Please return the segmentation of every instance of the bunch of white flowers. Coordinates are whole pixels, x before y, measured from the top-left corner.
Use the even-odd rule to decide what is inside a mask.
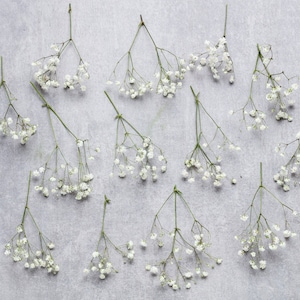
[[[299,184],[300,184],[299,178],[300,176],[300,167],[299,169],[300,163],[300,132],[296,135],[296,139],[286,144],[282,143],[278,145],[275,149],[275,151],[280,153],[280,155],[284,157],[286,154],[286,150],[290,145],[297,144],[295,151],[293,151],[286,164],[281,166],[279,172],[275,174],[273,178],[276,183],[280,186],[281,186],[284,191],[289,191],[290,189],[290,184],[291,180],[293,182],[295,186]]]
[[[0,131],[3,135],[7,136],[11,136],[11,138],[15,140],[19,140],[22,145],[26,144],[30,137],[34,135],[37,129],[37,125],[31,124],[30,118],[26,117],[22,117],[17,110],[13,103],[16,99],[12,94],[8,87],[5,80],[4,81],[3,60],[0,55],[0,66],[1,72],[0,91],[3,89],[6,97],[8,101],[8,106],[3,110],[5,111],[4,115],[0,120]]]
[[[157,81],[155,92],[164,96],[165,97],[172,98],[175,96],[177,89],[181,87],[186,72],[185,61],[170,51],[157,46],[141,16],[141,20],[136,33],[128,51],[124,54],[116,64],[114,69],[107,83],[109,85],[115,84],[121,94],[129,95],[133,99],[143,96],[147,92],[153,91],[153,81],[144,78],[141,74],[141,72],[136,70],[132,53],[133,47],[139,34],[141,29],[144,28],[150,40],[153,45],[157,62],[156,62],[158,70],[155,74],[155,77]],[[119,68],[122,62],[126,63],[126,71],[123,79],[120,79],[118,74]]]
[[[117,173],[120,178],[124,178],[128,175],[137,176],[143,180],[145,180],[150,176],[154,182],[158,179],[158,170],[162,173],[166,172],[167,168],[167,161],[161,149],[152,142],[151,138],[143,135],[120,114],[109,95],[105,91],[105,94],[117,113],[117,126],[115,152],[113,170],[110,175],[113,176],[115,168],[117,168]],[[157,163],[161,165],[157,168]],[[127,129],[131,129],[131,132]]]
[[[88,161],[94,159],[90,152],[89,141],[86,139],[79,139],[67,126],[56,112],[53,107],[49,105],[45,98],[37,89],[33,83],[33,87],[38,94],[44,105],[47,109],[55,145],[45,162],[37,169],[33,173],[33,177],[39,181],[39,184],[35,186],[36,190],[41,192],[45,197],[49,196],[50,192],[55,193],[60,193],[61,195],[76,194],[75,199],[77,200],[81,200],[88,197],[91,191],[91,185],[90,183],[94,177],[90,171]],[[58,142],[53,125],[51,114],[53,113],[63,127],[74,140],[78,159],[77,163],[73,164],[67,160],[66,156]],[[94,152],[99,152],[100,148],[96,148]]]
[[[105,194],[104,199],[104,206],[102,220],[102,224],[99,238],[96,249],[92,254],[92,258],[88,267],[83,270],[84,273],[88,274],[90,271],[99,273],[99,278],[102,280],[106,279],[109,274],[113,273],[119,273],[113,266],[112,262],[110,261],[110,257],[109,253],[111,248],[121,255],[124,261],[132,262],[134,258],[135,253],[134,249],[134,245],[132,241],[128,241],[125,245],[120,246],[116,246],[106,234],[104,229],[106,212],[106,207],[110,202],[110,201]]]
[[[183,282],[185,288],[189,289],[195,281],[197,277],[205,278],[209,275],[207,269],[214,268],[215,264],[221,264],[223,259],[214,257],[207,252],[208,249],[211,245],[209,231],[195,217],[189,205],[183,197],[181,192],[175,186],[172,193],[165,201],[155,216],[150,232],[149,237],[159,248],[166,248],[170,247],[170,251],[167,249],[167,257],[153,264],[147,264],[146,269],[152,276],[159,276],[159,281],[162,286],[168,286],[175,290],[180,289]],[[178,224],[181,219],[179,206],[181,208],[186,207],[192,222],[190,233],[185,235],[183,228],[179,228]],[[167,221],[167,226],[174,225],[173,229],[168,228],[163,225],[165,221],[162,217],[163,211],[169,201],[174,201],[171,207],[174,208],[174,223]],[[147,243],[144,238],[140,244],[142,248],[147,248]],[[188,220],[184,218],[184,224]]]
[[[195,94],[194,90],[191,88],[195,100],[196,108],[196,144],[193,150],[187,156],[186,160],[184,161],[185,167],[181,174],[184,179],[191,183],[195,182],[195,175],[201,175],[203,181],[212,180],[214,186],[218,187],[222,185],[222,182],[226,175],[222,170],[220,165],[221,157],[215,154],[215,152],[212,148],[212,144],[219,135],[221,136],[221,143],[217,146],[218,150],[227,148],[228,150],[239,151],[240,147],[231,142],[222,130],[221,128],[214,120],[204,107],[199,98],[199,93]],[[203,116],[207,117],[215,128],[215,131],[213,137],[209,143],[208,140],[203,131]]]
[[[214,79],[219,81],[220,77],[220,70],[225,74],[230,74],[229,82],[233,84],[235,79],[234,74],[233,62],[228,51],[227,42],[226,37],[221,37],[216,45],[212,45],[211,41],[205,41],[206,52],[199,54],[191,54],[190,57],[189,64],[187,68],[188,70],[192,70],[195,68],[200,71],[206,66],[208,66],[212,73]]]
[[[65,75],[64,88],[72,90],[78,86],[82,91],[86,91],[86,86],[83,84],[86,79],[89,79],[90,76],[88,72],[88,68],[89,64],[83,60],[74,41],[72,37],[72,12],[71,5],[69,5],[69,9],[70,31],[70,37],[67,41],[60,43],[55,43],[51,45],[51,49],[56,53],[39,59],[32,63],[32,66],[39,68],[34,74],[34,78],[43,90],[47,90],[51,87],[58,88],[60,85],[57,79],[57,69],[61,60],[62,55],[69,45],[73,45],[76,53],[79,59],[79,62],[76,73],[73,76],[69,75]]]
[[[292,97],[298,88],[299,79],[297,76],[289,78],[286,75],[283,71],[279,73],[272,73],[270,70],[270,65],[273,60],[273,55],[271,45],[257,45],[257,55],[256,62],[252,76],[249,96],[247,101],[244,106],[237,111],[242,111],[243,117],[243,121],[245,122],[247,130],[265,130],[267,127],[266,120],[266,115],[260,104],[259,108],[254,98],[254,90],[255,82],[260,79],[265,81],[265,84],[267,91],[265,98],[271,106],[271,112],[274,114],[277,121],[284,120],[291,122],[293,118],[288,111],[288,107],[294,105],[295,101]],[[231,110],[231,114],[236,113]]]
[[[24,268],[28,269],[45,268],[49,273],[56,274],[59,270],[59,266],[56,264],[52,255],[52,251],[55,247],[54,243],[45,236],[42,232],[38,226],[36,221],[31,213],[28,205],[30,188],[30,174],[28,184],[28,190],[26,204],[25,206],[21,223],[16,227],[16,232],[5,246],[5,250],[4,254],[11,257],[14,262],[24,262]],[[35,239],[38,240],[38,247],[30,242],[27,233],[26,235],[25,222],[27,217],[29,217],[32,224],[36,230],[38,237]]]
[[[262,164],[261,167],[261,181],[259,186],[255,193],[250,205],[241,216],[240,219],[244,222],[248,222],[248,224],[241,234],[235,237],[235,239],[240,241],[242,248],[238,251],[238,255],[244,257],[248,252],[250,256],[249,264],[253,270],[261,269],[262,270],[266,268],[267,263],[265,258],[267,250],[275,251],[279,247],[285,248],[286,244],[286,240],[291,237],[295,237],[296,233],[292,231],[291,226],[287,218],[288,213],[290,213],[294,216],[298,216],[298,213],[281,201],[263,185],[262,178]],[[266,193],[271,200],[273,200],[281,207],[284,218],[280,223],[284,224],[283,229],[276,223],[270,222],[264,209],[264,193]],[[270,209],[268,207],[268,213],[270,213]]]

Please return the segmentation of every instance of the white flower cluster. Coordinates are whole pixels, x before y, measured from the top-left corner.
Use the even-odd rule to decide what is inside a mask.
[[[86,146],[87,140],[77,140],[76,142],[78,157],[78,167],[72,167],[72,165],[66,161],[65,157],[58,146],[56,146],[50,155],[45,164],[32,172],[32,176],[34,180],[38,180],[40,183],[35,186],[35,190],[41,192],[46,198],[51,194],[49,193],[58,194],[64,196],[68,194],[76,194],[75,199],[80,200],[87,198],[90,194],[92,189],[91,182],[94,177],[90,171],[86,160],[94,160],[93,156],[86,157]],[[99,148],[94,151],[98,152]],[[84,148],[82,152],[81,148]]]
[[[7,256],[11,256],[14,262],[18,262],[25,261],[24,266],[27,269],[31,269],[42,268],[47,269],[48,273],[56,274],[59,270],[59,266],[55,262],[50,251],[54,249],[54,244],[49,241],[46,245],[45,238],[40,231],[39,239],[41,242],[41,248],[35,251],[34,252],[33,247],[29,242],[26,236],[23,225],[19,225],[17,228],[17,234],[14,235],[10,242],[5,245],[5,250],[4,254]]]
[[[82,92],[86,91],[86,86],[81,83],[85,82],[83,81],[90,78],[90,76],[88,72],[88,68],[89,64],[85,62],[81,62],[78,67],[76,74],[74,76],[66,75],[65,77],[64,88],[71,89],[69,90],[74,90],[76,86],[79,86]]]
[[[264,112],[254,109],[249,112],[249,113],[245,110],[243,111],[244,115],[244,117],[247,115],[249,115],[253,121],[252,123],[247,125],[247,130],[249,131],[253,129],[256,130],[265,131],[263,130],[267,129],[266,120],[265,122],[266,115]]]
[[[155,73],[155,76],[158,80],[158,82],[156,90],[157,94],[160,94],[168,98],[172,98],[175,96],[177,89],[182,87],[182,80],[184,79],[186,71],[184,59],[179,59],[176,57],[177,64],[177,68],[176,71],[165,69],[161,64],[160,67],[160,72]]]
[[[250,258],[249,263],[252,269],[260,269],[262,270],[266,268],[267,261],[263,259],[263,255],[267,248],[274,251],[279,247],[285,248],[286,244],[285,240],[290,237],[294,237],[297,235],[289,229],[283,230],[282,235],[284,239],[280,238],[278,234],[280,228],[277,224],[273,224],[273,230],[267,225],[265,227],[258,225],[254,226],[249,230],[244,232],[243,235],[234,237],[239,240],[242,246],[242,249],[238,251],[238,255],[243,257],[249,252]],[[245,214],[241,216],[241,221],[246,221],[249,217]]]
[[[128,174],[135,176],[136,172],[134,171],[137,170],[138,171],[138,175],[142,180],[146,180],[150,175],[153,181],[157,181],[158,177],[157,173],[158,169],[154,162],[156,157],[161,165],[160,170],[163,174],[167,169],[167,162],[161,150],[155,145],[154,145],[149,137],[144,137],[138,136],[139,141],[142,137],[142,145],[135,144],[131,145],[126,145],[127,138],[132,144],[135,137],[127,132],[121,145],[116,145],[116,151],[114,163],[114,168],[118,168],[118,176],[123,179]],[[156,152],[160,152],[157,156]],[[110,175],[113,176],[113,173]]]
[[[233,62],[228,51],[226,37],[221,37],[216,45],[212,45],[210,41],[205,41],[206,52],[199,54],[191,54],[190,57],[189,64],[187,68],[188,70],[192,70],[196,68],[198,71],[202,70],[205,66],[209,67],[215,80],[219,80],[220,76],[219,74],[220,70],[225,74],[230,74],[229,82],[234,84],[234,75]]]
[[[222,180],[226,178],[226,175],[222,170],[220,165],[218,165],[210,163],[201,164],[200,160],[197,158],[192,157],[192,158],[185,160],[185,167],[186,167],[182,172],[182,177],[188,181],[188,182],[193,183],[195,180],[194,172],[197,174],[202,174],[202,180],[207,182],[210,178],[213,182],[214,187],[220,187],[222,184]],[[204,155],[204,159],[206,158]]]
[[[19,115],[15,125],[12,118],[10,117],[6,118],[6,117],[0,121],[0,133],[1,131],[3,135],[9,135],[15,140],[19,140],[22,145],[26,144],[30,137],[36,133],[37,127],[38,126],[30,124],[30,119],[28,118],[23,118]]]
[[[206,251],[211,245],[210,238],[210,234],[208,230],[196,220],[187,202],[183,197],[181,192],[175,186],[172,194],[167,199],[156,214],[150,231],[149,238],[159,248],[167,248],[162,253],[162,249],[159,252],[164,254],[165,258],[152,264],[147,264],[146,269],[150,274],[154,276],[158,275],[161,286],[168,286],[175,290],[180,289],[183,283],[187,289],[191,288],[191,284],[195,281],[196,277],[206,278],[208,274],[207,268],[213,269],[216,265],[222,264],[222,259],[214,257]],[[177,223],[182,216],[178,214],[180,210],[178,205],[183,204],[188,211],[190,215],[191,220],[185,216],[185,225],[188,221],[192,221],[191,231],[187,235],[182,229],[177,227]],[[170,220],[169,213],[167,220],[163,220],[162,216],[166,203],[174,199],[174,223]],[[146,239],[141,239],[140,246],[144,249],[148,247]],[[175,225],[172,230],[167,229]]]
[[[38,70],[34,73],[34,78],[43,90],[47,90],[51,87],[58,88],[60,85],[57,79],[57,69],[60,62],[60,58],[62,53],[70,43],[72,41],[68,40],[69,41],[59,44],[55,44],[51,45],[51,49],[57,53],[46,57],[44,57],[32,63],[33,66],[38,67]],[[77,70],[76,74],[74,76],[66,75],[65,77],[64,88],[69,88],[67,89],[73,90],[76,86],[80,87],[81,91],[86,91],[86,86],[81,84],[85,81],[83,80],[89,79],[90,76],[88,72],[88,63],[83,61],[80,57],[80,61]]]
[[[280,186],[281,186],[283,190],[287,192],[288,191],[290,190],[290,182],[293,181],[294,185],[300,184],[300,181],[296,179],[299,178],[300,174],[300,167],[299,169],[300,163],[300,131],[296,136],[296,140],[295,140],[288,144],[284,144],[284,148],[281,152],[281,148],[283,144],[279,144],[275,149],[276,152],[280,152],[281,156],[285,156],[285,151],[287,147],[295,142],[299,143],[298,144],[296,149],[293,154],[289,159],[287,164],[282,166],[281,167],[278,173],[276,173],[273,177],[274,181]]]
[[[99,278],[102,280],[106,279],[108,275],[112,273],[112,272],[117,273],[118,271],[114,268],[112,263],[109,261],[109,257],[108,250],[107,247],[103,252],[102,256],[98,250],[93,252],[92,255],[92,259],[90,263],[89,267],[84,269],[83,272],[87,274],[91,271],[94,272],[99,272]],[[126,252],[121,250],[117,247],[115,247],[115,250],[122,254],[123,258],[131,262],[134,258],[133,242],[129,241],[126,245],[127,250],[126,251]],[[104,235],[105,240],[107,237]]]
[[[41,178],[41,182],[40,185],[35,186],[35,190],[41,192],[45,197],[49,197],[50,191],[54,194],[59,193],[64,196],[68,194],[76,194],[75,199],[77,200],[81,200],[88,197],[91,191],[90,181],[92,181],[94,177],[93,174],[89,173],[82,174],[78,176],[78,167],[71,168],[69,164],[61,164],[60,168],[53,169],[50,176],[46,174],[52,170],[46,165],[36,170],[32,174],[35,179]],[[47,187],[47,181],[50,184]]]
[[[114,82],[110,80],[105,83],[109,85],[115,84],[118,88],[120,94],[124,94],[129,96],[133,99],[143,96],[146,92],[150,92],[154,89],[152,87],[153,83],[151,81],[147,81],[132,74],[129,75],[126,71],[126,75],[124,80],[122,84],[120,81],[114,81]]]

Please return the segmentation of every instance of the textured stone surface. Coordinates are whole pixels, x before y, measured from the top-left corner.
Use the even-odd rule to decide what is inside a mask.
[[[240,108],[247,99],[256,56],[256,43],[267,43],[272,45],[274,56],[273,70],[292,76],[299,74],[300,53],[298,47],[300,1],[229,1],[227,38],[236,73],[236,81],[232,87],[225,80],[215,83],[208,72],[199,75],[192,73],[187,75],[182,88],[172,100],[149,94],[138,101],[119,97],[117,92],[111,88],[107,89],[122,113],[146,135],[150,135],[163,149],[168,160],[168,171],[154,183],[130,179],[110,178],[115,137],[115,113],[104,95],[105,83],[116,62],[128,49],[142,15],[157,44],[185,58],[191,53],[202,51],[205,39],[215,42],[223,35],[224,14],[226,1],[145,1],[76,1],[72,2],[73,12],[73,36],[84,59],[90,63],[91,78],[87,83],[86,94],[58,89],[45,94],[46,99],[51,103],[73,131],[82,137],[88,137],[92,147],[101,146],[101,152],[90,167],[94,175],[92,196],[79,203],[72,197],[46,199],[32,191],[29,204],[43,232],[55,241],[54,255],[60,267],[59,275],[50,276],[43,270],[27,271],[19,264],[0,254],[0,298],[5,300],[22,299],[242,299],[299,299],[300,283],[300,270],[299,237],[287,243],[287,247],[267,256],[268,266],[264,271],[251,271],[246,258],[238,257],[239,244],[233,237],[241,232],[243,225],[239,218],[259,184],[259,162],[263,162],[265,183],[280,198],[299,211],[299,187],[285,193],[278,189],[272,179],[283,161],[274,151],[275,144],[292,140],[300,127],[300,107],[298,102],[293,111],[294,119],[292,123],[278,123],[269,116],[269,128],[267,132],[247,133],[239,119],[241,115],[228,116],[228,110]],[[51,53],[50,44],[68,39],[68,1],[43,1],[3,0],[0,11],[0,54],[4,59],[5,78],[12,92],[18,99],[16,105],[23,114],[39,125],[37,134],[24,147],[8,138],[0,138],[1,187],[0,192],[0,244],[2,248],[13,234],[21,219],[26,197],[28,172],[39,166],[53,142],[45,109],[29,83],[33,77],[32,61]],[[158,279],[145,272],[145,265],[155,261],[157,254],[149,250],[143,252],[137,244],[149,231],[156,211],[171,192],[175,184],[184,194],[197,216],[210,230],[212,237],[211,253],[223,258],[223,264],[213,269],[205,280],[199,279],[191,289],[174,292],[166,287],[161,289]],[[238,181],[236,187],[227,182],[217,191],[208,184],[198,181],[191,185],[181,179],[184,158],[194,145],[194,104],[189,85],[201,93],[201,100],[224,130],[243,150],[238,154],[225,154],[222,165],[229,178],[236,177]],[[118,256],[114,261],[120,272],[101,282],[92,276],[86,278],[82,271],[88,264],[97,242],[100,229],[104,193],[112,200],[107,212],[107,230],[113,240],[120,244],[132,239],[135,244],[136,258],[132,264],[124,265]],[[149,42],[142,33],[134,50],[141,55],[145,70],[152,74],[155,68]],[[265,101],[265,92],[262,87],[255,95]],[[61,130],[62,143],[69,143]],[[299,222],[295,221],[294,228],[299,232]],[[61,75],[69,64],[64,64]],[[174,216],[171,210],[166,218]],[[67,53],[72,57],[73,49]]]

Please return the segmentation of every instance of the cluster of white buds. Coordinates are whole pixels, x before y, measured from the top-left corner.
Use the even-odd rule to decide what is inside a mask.
[[[76,86],[79,86],[82,92],[86,91],[86,86],[81,83],[85,82],[83,81],[90,78],[90,76],[88,72],[88,68],[89,64],[85,62],[82,61],[79,65],[76,73],[74,76],[66,75],[65,77],[64,88],[71,89],[69,90],[74,90]]]
[[[262,165],[261,163],[260,184],[253,197],[251,203],[246,210],[239,218],[244,222],[248,222],[247,226],[239,236],[235,236],[235,239],[240,241],[242,248],[238,251],[238,255],[244,257],[248,252],[250,256],[249,263],[252,269],[256,270],[258,269],[265,270],[267,263],[265,257],[268,250],[274,251],[278,249],[278,247],[285,248],[287,240],[291,237],[295,237],[296,233],[292,229],[290,223],[287,218],[289,212],[293,216],[297,216],[298,213],[279,199],[263,185],[262,178]],[[264,194],[267,194],[267,199],[275,202],[282,210],[283,218],[278,223],[270,222],[264,211]],[[280,223],[285,224],[281,229]],[[270,209],[266,212],[270,214]]]
[[[207,269],[214,268],[215,264],[221,264],[223,259],[214,257],[207,252],[211,244],[209,231],[196,219],[187,202],[183,197],[181,192],[175,186],[172,194],[168,197],[155,216],[150,232],[149,239],[155,243],[159,248],[166,248],[164,252],[166,258],[153,264],[146,264],[146,270],[153,276],[159,276],[159,281],[162,286],[168,286],[174,290],[180,289],[183,283],[186,289],[190,289],[193,283],[197,277],[205,278],[209,275]],[[192,224],[190,232],[187,234],[177,226],[181,205],[183,205],[189,212],[191,218]],[[175,207],[174,210],[174,221],[175,229],[169,230],[170,223],[169,216],[167,221],[162,219],[163,209],[169,200],[174,200]],[[142,239],[140,244],[143,249],[148,247],[146,239]],[[166,227],[164,224],[166,221]]]
[[[5,246],[5,250],[4,254],[11,257],[14,262],[24,262],[24,268],[29,269],[33,269],[42,268],[46,269],[49,273],[56,274],[59,270],[59,266],[55,262],[50,251],[54,249],[54,244],[50,241],[39,231],[40,248],[36,248],[39,250],[34,250],[34,247],[29,242],[25,233],[24,227],[21,223],[21,225],[17,226],[16,233],[12,238]]]
[[[186,71],[185,65],[185,61],[182,59],[176,59],[178,62],[178,66],[176,71],[168,70],[164,69],[164,68],[161,64],[160,67],[160,72],[155,73],[155,76],[158,80],[158,82],[156,90],[157,94],[160,94],[168,98],[172,98],[175,96],[177,89],[182,87],[182,80],[184,79]]]
[[[143,96],[147,92],[153,91],[153,84],[152,80],[145,79],[141,74],[144,73],[137,70],[134,64],[134,59],[132,53],[132,49],[142,28],[145,28],[147,34],[154,48],[156,60],[155,66],[157,65],[158,72],[155,73],[155,77],[157,81],[155,92],[168,98],[172,98],[175,96],[177,89],[181,87],[186,72],[185,61],[170,51],[157,46],[141,16],[141,20],[134,38],[128,51],[118,60],[112,73],[106,83],[109,85],[116,85],[120,93],[130,96],[133,99]],[[126,70],[123,79],[120,79],[119,68],[122,63],[126,64]]]
[[[53,194],[59,194],[64,196],[68,194],[75,194],[75,200],[81,200],[87,198],[90,194],[92,189],[91,186],[91,182],[94,178],[93,174],[89,171],[88,160],[93,160],[94,158],[91,154],[88,158],[85,151],[89,150],[89,146],[85,145],[89,142],[86,140],[77,140],[76,142],[78,157],[78,167],[72,167],[71,163],[67,162],[65,157],[58,146],[56,146],[43,166],[40,167],[32,172],[32,176],[34,180],[38,180],[39,184],[35,186],[35,190],[41,192],[46,197],[50,196],[50,192]],[[99,152],[98,148],[94,151]]]
[[[154,162],[157,155],[158,162],[161,163],[160,170],[163,174],[167,169],[167,162],[161,150],[155,145],[154,145],[149,137],[145,137],[137,136],[138,140],[142,138],[142,144],[138,145],[138,143],[133,145],[126,146],[127,139],[132,142],[134,137],[127,133],[124,137],[123,143],[120,145],[116,145],[116,156],[114,162],[114,167],[118,168],[118,176],[123,179],[128,174],[135,176],[136,172],[134,171],[137,170],[138,171],[138,175],[142,180],[146,180],[150,175],[153,181],[156,181],[158,177],[157,173],[158,169]],[[159,155],[155,154],[159,151]],[[110,175],[113,176],[113,173]]]
[[[206,52],[199,54],[191,54],[189,62],[187,69],[190,70],[196,69],[200,71],[206,66],[209,67],[215,80],[220,80],[220,70],[225,74],[230,74],[229,81],[230,83],[234,83],[235,78],[234,75],[233,62],[228,51],[227,42],[226,37],[221,37],[216,45],[214,45],[209,41],[205,41]]]
[[[5,118],[0,121],[0,133],[1,131],[3,135],[10,135],[12,139],[16,140],[20,140],[20,142],[22,145],[26,144],[30,137],[36,133],[37,127],[38,126],[30,124],[30,119],[28,118],[23,118],[19,115],[16,122],[16,124],[14,124],[13,119],[10,117]]]
[[[300,177],[300,167],[299,169],[300,163],[300,132],[296,135],[296,139],[291,142],[287,144],[279,144],[275,149],[275,151],[280,153],[280,155],[284,157],[286,154],[285,152],[287,147],[291,145],[292,144],[297,143],[297,147],[290,158],[289,157],[288,162],[284,165],[282,165],[278,173],[276,173],[273,177],[274,181],[280,186],[281,186],[284,191],[289,191],[290,189],[290,182],[292,181],[295,186],[300,184],[300,182],[298,178]]]
[[[256,130],[265,131],[263,130],[267,129],[267,126],[265,121],[266,115],[264,112],[254,109],[249,112],[249,113],[246,111],[244,111],[244,116],[246,116],[248,114],[253,120],[254,121],[250,124],[248,124],[247,129],[249,131],[253,129]]]

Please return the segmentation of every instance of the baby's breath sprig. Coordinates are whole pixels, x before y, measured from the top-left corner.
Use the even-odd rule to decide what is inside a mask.
[[[92,254],[92,258],[88,267],[84,269],[84,273],[88,274],[90,271],[99,273],[99,278],[103,280],[106,279],[109,274],[114,273],[119,273],[114,267],[111,261],[110,254],[110,249],[114,250],[123,257],[125,263],[127,261],[132,262],[134,258],[133,242],[129,241],[124,245],[120,246],[116,246],[111,240],[105,232],[104,227],[105,223],[106,207],[110,202],[110,201],[105,194],[104,199],[104,206],[102,218],[102,222],[100,236],[97,245],[96,250]]]
[[[78,87],[83,91],[86,91],[86,86],[82,84],[87,78],[88,80],[90,76],[88,72],[88,68],[89,64],[83,60],[73,38],[72,33],[72,11],[71,4],[69,4],[69,11],[68,9],[69,17],[70,35],[69,39],[64,42],[52,44],[51,49],[56,53],[51,55],[43,57],[39,59],[32,63],[32,65],[37,67],[38,71],[34,74],[34,78],[43,90],[48,90],[50,86],[56,88],[60,85],[57,78],[57,68],[60,62],[63,52],[71,45],[73,46],[77,55],[79,59],[77,70],[75,75],[65,75],[64,88],[72,90]]]
[[[128,51],[118,60],[110,77],[106,84],[115,84],[118,88],[119,92],[129,96],[133,99],[143,96],[147,92],[151,92],[153,89],[153,81],[144,78],[140,71],[135,68],[133,54],[132,56],[132,51],[138,36],[142,28],[144,28],[153,45],[157,61],[157,72],[154,74],[157,81],[155,90],[157,94],[163,95],[164,97],[173,98],[178,88],[182,87],[182,80],[184,79],[186,70],[185,67],[185,61],[170,51],[160,47],[158,47],[143,20],[141,15],[140,17],[140,22],[136,33]],[[126,64],[126,71],[123,79],[119,72],[119,68],[122,63]]]
[[[238,251],[238,255],[245,256],[248,252],[250,256],[249,263],[253,270],[261,269],[261,270],[265,269],[267,263],[265,259],[267,249],[274,251],[279,247],[285,248],[286,244],[286,240],[297,235],[292,230],[288,217],[288,213],[297,217],[297,212],[280,200],[267,188],[263,184],[262,167],[262,163],[260,163],[260,184],[253,197],[249,206],[241,216],[241,220],[245,222],[249,219],[248,224],[242,233],[234,237],[241,242],[242,249]],[[276,222],[270,221],[266,213],[270,213],[270,207],[266,207],[266,199],[275,202],[282,210],[283,218]],[[278,233],[282,230],[281,234]]]
[[[270,69],[270,65],[273,60],[273,54],[271,45],[257,45],[257,57],[252,77],[249,96],[247,101],[244,106],[237,111],[242,111],[243,117],[247,130],[252,130],[252,129],[264,131],[267,127],[266,118],[266,114],[255,101],[253,97],[253,91],[255,84],[261,77],[265,82],[267,93],[265,97],[267,101],[271,106],[271,112],[274,114],[277,121],[284,120],[291,122],[293,119],[288,110],[288,106],[294,106],[295,100],[291,98],[294,93],[298,88],[299,77],[295,76],[290,78],[286,76],[285,72],[283,71],[279,73],[271,73]],[[230,111],[231,115],[236,112]],[[249,119],[249,115],[251,122],[245,120]]]
[[[221,264],[223,259],[215,257],[208,253],[208,249],[211,245],[211,238],[209,230],[198,221],[192,211],[188,203],[180,192],[175,185],[173,191],[160,208],[156,214],[150,231],[149,238],[160,248],[165,248],[170,247],[170,253],[168,249],[166,258],[152,264],[147,264],[146,269],[154,276],[159,275],[159,279],[162,286],[168,286],[175,290],[180,289],[182,282],[187,289],[191,288],[191,284],[196,281],[197,277],[207,278],[208,274],[208,269],[213,269],[216,264]],[[168,228],[164,227],[163,212],[166,207],[167,203],[173,201],[175,205],[171,204],[174,209],[174,219],[173,228]],[[191,226],[189,234],[185,235],[184,228],[179,227],[180,219],[184,225],[188,222],[187,218],[180,218],[179,212],[182,211],[181,206],[185,207],[188,213]],[[147,239],[142,239],[141,244],[142,248],[147,248]],[[168,225],[173,224],[168,220]]]
[[[293,181],[294,185],[295,186],[300,185],[299,176],[300,178],[300,171],[299,167],[300,163],[300,132],[298,132],[296,136],[296,139],[288,143],[280,143],[275,149],[276,152],[280,153],[281,156],[285,157],[287,148],[291,145],[295,145],[296,143],[296,148],[292,155],[284,165],[282,165],[279,172],[275,174],[273,178],[276,183],[280,186],[281,186],[284,191],[289,191],[290,189],[290,182]]]
[[[68,127],[50,104],[46,101],[45,97],[41,94],[33,83],[31,83],[43,103],[43,107],[46,107],[54,140],[54,146],[46,160],[37,170],[33,171],[33,178],[37,179],[41,182],[35,188],[36,190],[41,192],[45,197],[49,197],[49,190],[53,193],[60,193],[61,195],[76,194],[75,199],[77,200],[81,200],[88,197],[91,191],[91,182],[94,176],[89,169],[88,160],[92,160],[95,158],[90,154],[89,141],[86,139],[79,139]],[[78,158],[77,167],[68,161],[57,139],[54,127],[53,125],[52,114],[56,117],[61,124],[71,136],[74,140]],[[99,152],[99,147],[94,151]]]
[[[207,111],[199,99],[199,94],[195,93],[192,87],[190,87],[195,100],[196,110],[195,120],[196,134],[196,144],[192,151],[188,154],[184,163],[186,168],[182,172],[182,177],[190,182],[195,182],[195,174],[202,174],[202,180],[206,181],[210,178],[213,182],[214,186],[218,187],[222,185],[222,180],[227,176],[222,170],[220,165],[221,157],[215,154],[215,152],[212,147],[215,140],[220,137],[222,142],[216,147],[219,149],[223,149],[227,148],[231,150],[240,150],[240,147],[236,146],[225,134],[221,128]],[[201,112],[208,117],[215,129],[212,139],[208,139],[204,134],[202,126],[202,121]],[[237,181],[233,180],[233,184]]]
[[[26,117],[22,117],[17,110],[13,103],[16,99],[11,92],[4,78],[3,61],[2,55],[0,56],[0,67],[1,71],[0,86],[0,92],[3,88],[7,101],[8,99],[8,104],[5,108],[3,117],[0,120],[0,131],[3,135],[7,136],[7,135],[11,136],[13,140],[19,140],[22,145],[26,144],[30,137],[35,134],[37,129],[37,125],[30,124],[30,119]]]
[[[115,152],[113,170],[110,176],[113,176],[116,167],[119,178],[124,178],[127,174],[135,176],[138,175],[142,180],[146,180],[150,174],[153,181],[156,181],[158,177],[157,173],[158,169],[155,163],[156,155],[159,164],[161,164],[160,170],[163,174],[167,169],[167,161],[161,149],[152,142],[151,138],[143,135],[130,123],[128,122],[118,110],[107,92],[104,92],[117,114],[116,118],[117,120],[116,137]]]
[[[221,79],[219,74],[221,70],[225,74],[229,74],[229,81],[231,84],[235,81],[233,62],[228,50],[228,47],[226,37],[227,18],[227,14],[228,6],[226,5],[225,17],[224,32],[223,36],[219,40],[216,44],[212,44],[211,42],[206,40],[205,43],[206,51],[202,53],[194,54],[195,53],[190,54],[189,65],[188,63],[187,70],[194,70],[195,68],[199,71],[203,69],[206,65],[209,68],[215,80]]]
[[[16,232],[5,246],[5,250],[4,254],[11,257],[14,262],[24,262],[25,260],[24,267],[27,269],[33,269],[42,268],[47,269],[48,273],[56,274],[59,270],[59,266],[56,264],[52,255],[52,251],[55,246],[53,242],[43,234],[33,216],[30,210],[28,202],[29,202],[30,187],[31,177],[31,171],[30,173],[28,183],[28,187],[26,201],[22,218],[21,223],[16,227]],[[29,232],[33,231],[27,227],[33,226],[33,230],[37,231],[38,236],[37,238],[38,242],[34,244],[27,234],[27,228]]]

